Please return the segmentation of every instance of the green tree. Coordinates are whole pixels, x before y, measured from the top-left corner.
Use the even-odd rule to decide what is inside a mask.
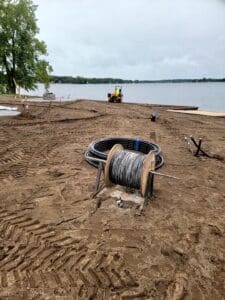
[[[39,40],[36,36],[39,32],[35,15],[37,7],[31,0],[0,0],[0,77],[1,81],[0,84],[5,86],[8,93],[16,94],[16,84],[26,90],[33,90],[38,82],[44,82],[47,88],[50,81],[49,73],[52,72],[52,68],[48,62],[42,57],[47,55],[47,49],[45,43]]]

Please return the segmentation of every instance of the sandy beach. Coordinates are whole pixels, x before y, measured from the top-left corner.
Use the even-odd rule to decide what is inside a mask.
[[[179,300],[184,299],[224,299],[225,291],[225,186],[224,182],[225,170],[225,118],[220,118],[170,112],[166,111],[173,107],[130,104],[110,104],[106,102],[79,100],[74,102],[56,103],[29,103],[29,116],[0,117],[0,299],[167,299]],[[106,192],[101,194],[95,199],[91,199],[95,184],[97,170],[84,160],[84,154],[88,145],[94,140],[112,136],[125,136],[153,141],[160,146],[165,160],[165,165],[158,171],[176,176],[181,180],[155,176],[154,195],[147,207],[141,212],[134,204],[121,208],[117,206],[116,199]],[[203,149],[215,158],[195,157],[189,152],[184,138],[191,135],[202,140]],[[0,105],[8,105],[22,107],[21,102],[0,96]],[[150,114],[156,110],[160,115],[156,122],[150,122]]]

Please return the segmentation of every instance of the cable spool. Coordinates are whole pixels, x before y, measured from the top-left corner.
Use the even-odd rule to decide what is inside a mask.
[[[131,188],[140,189],[141,195],[145,197],[147,193],[148,189],[150,171],[155,171],[155,153],[152,151],[146,155],[129,151],[124,149],[122,145],[117,144],[113,146],[108,155],[106,164],[105,169],[105,185],[109,187],[116,184],[129,187]]]

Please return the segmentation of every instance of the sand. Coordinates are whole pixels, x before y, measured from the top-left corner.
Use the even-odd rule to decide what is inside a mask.
[[[167,112],[168,107],[159,107],[147,105],[110,104],[96,101],[78,101],[70,103],[58,104],[35,103],[30,105],[30,113],[22,116],[0,118],[0,299],[158,299],[224,299],[225,291],[225,186],[224,182],[225,170],[224,156],[225,152],[225,119],[194,115],[172,114]],[[84,162],[84,153],[90,141],[110,136],[121,136],[138,137],[156,142],[161,147],[165,160],[165,165],[158,171],[182,178],[178,180],[162,177],[155,177],[154,196],[148,206],[142,211],[135,205],[130,205],[120,208],[110,191],[103,192],[95,199],[90,199],[95,185],[96,169]],[[218,158],[195,157],[189,152],[184,138],[191,135],[202,138],[204,150]],[[154,123],[148,119],[153,111],[159,111],[159,119]],[[5,105],[10,99],[1,98],[1,104]],[[12,105],[20,105],[14,101]],[[114,194],[118,188],[113,188]]]

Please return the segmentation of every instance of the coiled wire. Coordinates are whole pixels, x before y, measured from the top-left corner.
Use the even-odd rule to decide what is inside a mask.
[[[140,189],[141,183],[141,176],[143,163],[145,159],[146,156],[142,154],[138,154],[130,151],[122,150],[114,155],[111,160],[109,170],[109,177],[112,183],[132,188],[139,189]]]

